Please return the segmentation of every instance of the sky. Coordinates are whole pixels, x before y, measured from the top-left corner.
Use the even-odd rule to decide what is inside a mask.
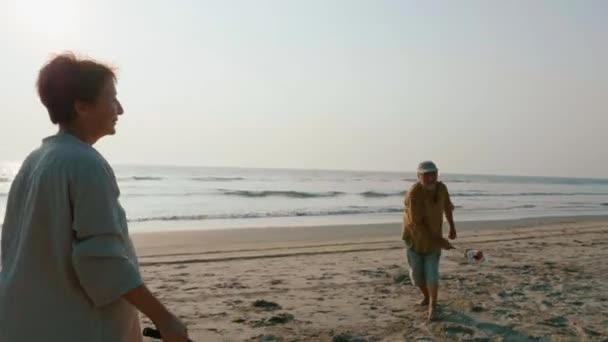
[[[212,1],[56,0],[52,1],[0,0],[0,161],[19,161],[40,144],[41,139],[56,132],[34,90],[38,70],[53,54],[70,50],[118,67],[118,94],[126,113],[118,121],[117,134],[94,145],[113,164],[191,165],[284,168],[373,170],[412,172],[420,160],[433,159],[443,172],[588,177],[608,177],[607,131],[608,121],[608,1],[471,1],[341,0]]]

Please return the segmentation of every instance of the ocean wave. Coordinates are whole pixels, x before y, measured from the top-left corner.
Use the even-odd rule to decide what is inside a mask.
[[[448,184],[451,183],[470,183],[474,182],[472,180],[462,179],[443,179],[444,182]],[[418,182],[419,180],[416,178],[402,178],[401,180],[405,182],[414,183]]]
[[[591,204],[586,204],[570,205],[566,204],[564,205],[560,205],[552,206],[549,208],[556,209],[590,209],[595,208],[598,206]]]
[[[387,192],[370,190],[358,193],[350,193],[339,191],[317,192],[312,192],[289,190],[245,190],[217,189],[221,195],[248,198],[256,198],[281,197],[295,199],[322,198],[333,198],[346,195],[357,195],[372,200],[393,197],[403,197],[407,191],[393,192]],[[561,197],[584,196],[608,196],[608,193],[580,192],[565,193],[553,192],[531,192],[509,193],[487,193],[474,191],[472,192],[456,192],[451,194],[451,197],[460,198],[486,198],[517,197],[545,197],[550,196]],[[212,196],[216,194],[212,189],[208,191],[163,192],[137,193],[130,193],[126,191],[121,194],[125,197],[152,197],[156,196],[160,197],[201,196]],[[608,205],[603,203],[600,205]]]
[[[241,177],[223,177],[210,176],[206,177],[195,177],[191,178],[191,180],[205,182],[213,182],[218,181],[216,182],[229,181],[234,181],[245,180],[245,178]]]
[[[470,192],[456,192],[449,195],[452,197],[525,197],[530,196],[530,197],[553,196],[607,196],[608,193],[580,192],[565,193],[553,192],[531,192],[509,193],[486,193],[478,191],[472,191]],[[369,190],[358,194],[367,198],[376,198],[404,196],[407,191],[395,192],[382,192]]]
[[[403,208],[391,207],[382,208],[364,207],[350,207],[334,210],[324,210],[316,211],[302,210],[284,211],[262,212],[237,213],[221,214],[178,215],[173,215],[150,217],[134,218],[127,221],[132,222],[171,221],[196,221],[211,220],[234,219],[276,218],[287,217],[298,217],[331,216],[347,215],[370,214],[399,213],[403,211]]]
[[[131,177],[120,177],[116,179],[119,181],[157,181],[165,179],[163,178],[165,177],[151,176],[133,176]]]
[[[470,177],[474,177],[474,182],[479,183],[509,184],[541,184],[564,185],[608,185],[608,179],[594,178],[570,178],[548,177],[538,177],[516,176],[500,176],[479,175]],[[450,183],[450,181],[446,179],[446,183]]]
[[[300,198],[300,199],[307,198],[326,198],[337,197],[342,195],[345,193],[336,191],[324,192],[317,193],[313,192],[291,191],[265,190],[258,191],[246,190],[236,190],[218,189],[222,194],[230,196],[234,196],[252,198],[275,197]]]
[[[476,208],[466,208],[470,211],[504,211],[508,210],[525,209],[532,209],[537,207],[536,205],[530,204],[522,204],[524,205],[519,205],[507,207],[496,207]]]
[[[125,192],[121,194],[121,197],[182,197],[199,196],[203,196],[210,195],[210,193],[208,192],[191,192],[173,193],[169,192],[165,193],[133,193]]]
[[[604,196],[608,195],[608,193],[581,192],[564,193],[554,192],[531,192],[509,193],[487,193],[467,192],[462,193],[454,193],[450,195],[453,197],[514,197],[537,196]]]
[[[406,192],[405,191],[390,193],[381,192],[373,191],[367,191],[359,194],[360,195],[367,198],[380,198],[387,197],[404,196]]]
[[[530,184],[573,185],[608,185],[608,179],[596,178],[570,178],[548,177],[511,176],[476,175],[471,175],[467,177],[451,179],[451,176],[447,175],[441,179],[449,185],[451,183],[467,183],[500,184]],[[402,181],[411,182],[417,182],[418,180],[412,177],[413,178],[402,178]]]

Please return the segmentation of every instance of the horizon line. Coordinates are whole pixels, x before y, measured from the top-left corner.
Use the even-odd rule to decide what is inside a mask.
[[[166,167],[200,168],[221,169],[244,169],[267,170],[280,170],[303,171],[317,171],[340,172],[361,172],[384,173],[391,173],[416,174],[415,171],[380,170],[374,169],[363,170],[359,169],[306,168],[288,167],[279,167],[225,166],[215,166],[195,164],[174,164],[152,163],[133,163],[117,162],[110,164],[116,166]],[[557,176],[535,175],[511,174],[487,173],[469,173],[457,171],[458,172],[442,172],[440,169],[440,174],[451,175],[474,176],[514,177],[527,178],[541,178],[564,179],[593,180],[608,180],[608,177],[574,176]]]

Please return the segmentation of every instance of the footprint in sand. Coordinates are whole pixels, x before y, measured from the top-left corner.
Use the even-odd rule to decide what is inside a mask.
[[[449,335],[457,335],[460,337],[464,337],[461,335],[468,335],[472,336],[474,334],[474,330],[460,325],[446,325],[443,330]]]
[[[355,272],[359,273],[359,274],[367,276],[371,278],[386,278],[390,277],[388,273],[385,271],[381,269],[375,270],[369,270],[363,269],[365,270],[359,270]]]

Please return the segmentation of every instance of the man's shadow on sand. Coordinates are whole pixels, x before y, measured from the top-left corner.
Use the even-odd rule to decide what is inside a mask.
[[[483,333],[488,336],[489,340],[492,340],[497,337],[501,337],[503,341],[511,341],[540,342],[549,341],[549,339],[533,337],[518,331],[509,326],[505,326],[493,323],[477,321],[477,320],[461,312],[453,310],[445,306],[440,306],[439,314],[435,322],[452,323],[460,325],[458,326],[450,326],[445,328],[445,332],[450,335],[469,334],[473,334],[475,329]]]

